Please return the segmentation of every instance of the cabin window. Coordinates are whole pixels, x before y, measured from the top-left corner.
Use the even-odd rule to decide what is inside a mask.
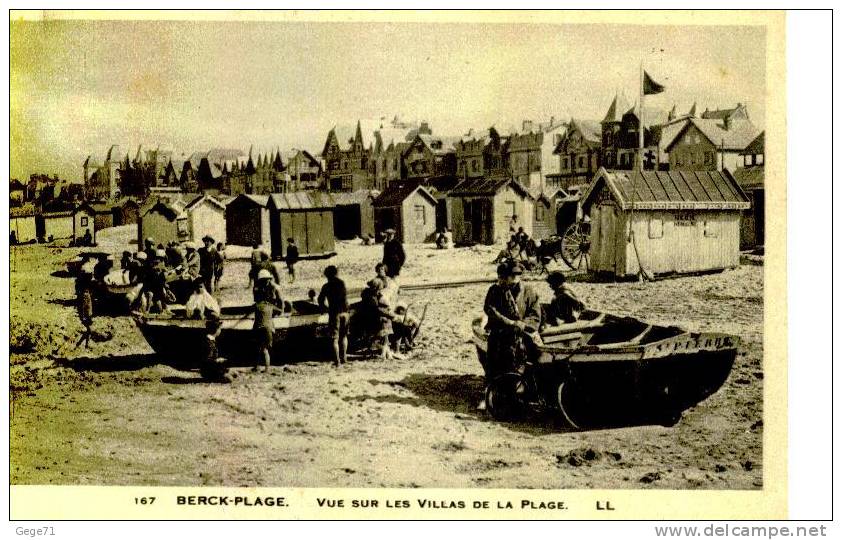
[[[84,217],[83,215],[80,220],[80,226],[83,227],[87,227],[88,225],[88,217]]]
[[[182,219],[176,221],[177,229],[177,233],[179,237],[184,237],[189,236],[189,233],[187,220]]]
[[[511,201],[507,201],[503,204],[505,204],[505,212],[504,214],[506,219],[509,220],[516,215],[515,202]]]
[[[568,157],[563,157],[561,161],[563,170],[564,169],[568,169],[569,167],[570,162]]]
[[[712,220],[704,220],[704,237],[715,238],[719,236],[719,222]]]
[[[426,210],[424,206],[420,205],[415,205],[414,208],[415,222],[419,225],[426,225]]]
[[[657,239],[663,237],[663,220],[659,218],[650,218],[649,222],[648,231],[650,239]]]
[[[587,163],[586,161],[587,157],[585,156],[580,156],[578,159],[578,166],[581,168],[586,167]]]
[[[536,219],[540,221],[544,220],[545,216],[545,209],[543,205],[541,204],[537,204],[535,208],[536,208]]]
[[[762,154],[758,154],[754,155],[754,164],[757,165],[763,165],[764,161],[764,155]]]
[[[695,215],[691,212],[677,212],[674,217],[676,226],[691,226],[691,227],[695,225]]]

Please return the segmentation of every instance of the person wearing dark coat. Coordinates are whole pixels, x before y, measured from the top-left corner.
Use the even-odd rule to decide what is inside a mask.
[[[406,259],[405,252],[402,243],[395,238],[395,229],[388,229],[385,231],[386,237],[384,244],[384,249],[382,262],[387,265],[387,273],[388,277],[393,278],[398,277]]]
[[[520,282],[520,276],[523,272],[522,264],[515,262],[507,262],[498,266],[498,281],[489,288],[484,303],[484,311],[487,316],[488,345],[484,368],[486,376],[486,383],[490,383],[497,375],[516,370],[525,359],[528,353],[529,339],[527,335],[537,331],[541,322],[539,297],[531,287]]]
[[[214,289],[216,261],[216,257],[213,238],[207,235],[202,239],[204,246],[198,249],[199,261],[199,273],[207,291],[213,295]]]

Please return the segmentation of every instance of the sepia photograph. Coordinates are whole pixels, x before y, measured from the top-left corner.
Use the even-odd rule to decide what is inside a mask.
[[[97,486],[514,490],[649,490],[761,492],[768,487],[764,385],[771,372],[764,358],[767,222],[780,233],[787,216],[766,206],[766,125],[772,150],[785,148],[786,134],[770,119],[769,20],[737,12],[700,25],[630,14],[624,23],[506,18],[347,17],[256,13],[122,16],[117,12],[10,14],[9,325],[10,483],[14,486]],[[783,183],[783,154],[767,158]],[[428,501],[433,508],[463,508],[452,499]]]

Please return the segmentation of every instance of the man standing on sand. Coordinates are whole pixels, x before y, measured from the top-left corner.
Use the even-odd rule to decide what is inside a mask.
[[[387,267],[387,277],[394,278],[398,277],[405,262],[406,256],[402,243],[396,237],[396,230],[391,228],[385,231],[386,239],[384,243],[383,257],[382,261]]]
[[[350,320],[349,306],[347,300],[347,291],[344,281],[338,277],[338,270],[336,266],[330,265],[323,271],[327,281],[323,286],[318,297],[318,303],[321,308],[325,308],[325,301],[327,301],[329,320],[328,326],[331,333],[335,366],[337,367],[347,362],[348,333]]]
[[[255,243],[251,252],[250,259],[249,281],[246,289],[251,289],[256,283],[256,276],[260,269],[261,255],[263,250],[259,244]]]
[[[204,246],[198,249],[200,264],[199,273],[207,291],[212,294],[214,290],[216,259],[214,244],[214,239],[208,235],[202,238]]]
[[[527,352],[525,335],[537,331],[540,323],[540,308],[538,296],[531,287],[520,282],[520,277],[524,271],[522,265],[516,262],[509,262],[498,265],[498,281],[489,288],[484,304],[484,311],[487,316],[488,346],[484,367],[487,385],[498,375],[515,370],[523,361]]]
[[[296,278],[295,269],[295,265],[299,259],[299,250],[295,242],[294,238],[290,237],[287,240],[287,246],[285,258],[288,272],[288,283],[294,283]]]
[[[85,329],[76,344],[77,349],[84,342],[86,350],[89,346],[90,340],[92,336],[93,310],[93,270],[90,263],[86,263],[82,268],[75,282],[75,289],[77,297],[77,311],[80,321]]]

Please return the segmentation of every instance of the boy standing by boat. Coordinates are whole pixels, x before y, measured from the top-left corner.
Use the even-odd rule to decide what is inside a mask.
[[[350,318],[346,287],[344,281],[338,277],[338,270],[336,266],[330,265],[324,271],[324,275],[327,279],[318,297],[318,305],[324,309],[326,300],[329,315],[328,324],[331,334],[336,367],[347,362],[348,333]]]
[[[261,269],[257,275],[257,284],[254,289],[255,303],[254,309],[255,313],[253,332],[258,351],[258,364],[252,369],[258,372],[261,361],[264,367],[264,372],[268,372],[271,362],[271,354],[274,338],[274,327],[273,318],[276,313],[283,313],[283,303],[278,289],[273,281],[273,276],[267,269]]]

